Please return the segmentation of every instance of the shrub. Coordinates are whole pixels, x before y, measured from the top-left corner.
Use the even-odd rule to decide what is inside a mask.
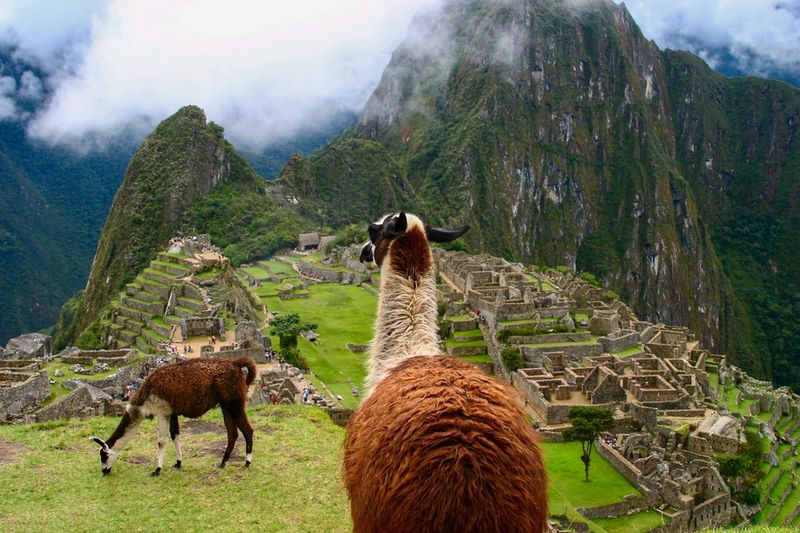
[[[518,349],[508,346],[507,346],[502,349],[501,355],[505,368],[510,372],[514,372],[523,366],[523,359]]]
[[[279,352],[281,356],[285,362],[302,370],[307,371],[309,370],[309,366],[307,360],[302,356],[297,348],[292,347],[283,349]]]

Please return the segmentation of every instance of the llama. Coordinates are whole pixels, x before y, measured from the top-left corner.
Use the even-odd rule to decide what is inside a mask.
[[[256,366],[251,358],[233,360],[210,358],[197,358],[158,368],[148,377],[132,397],[117,428],[106,441],[96,437],[90,438],[100,446],[101,471],[105,475],[109,474],[118,454],[135,435],[139,425],[144,418],[157,417],[158,439],[158,463],[151,475],[158,476],[162,471],[168,434],[174,443],[177,459],[174,468],[182,468],[182,452],[179,434],[178,415],[197,419],[216,405],[220,405],[227,431],[228,443],[219,467],[224,467],[230,456],[238,436],[237,428],[242,431],[246,442],[246,467],[250,466],[252,460],[253,430],[246,416],[247,389],[256,377]]]
[[[441,355],[437,344],[435,278],[429,242],[448,242],[465,233],[468,227],[454,232],[427,227],[416,216],[399,212],[369,226],[370,240],[362,249],[361,261],[381,268],[381,282],[378,312],[370,356],[367,395],[348,425],[344,453],[343,476],[351,504],[354,532],[474,531],[479,532],[540,532],[546,529],[547,503],[545,470],[535,434],[526,421],[524,413],[508,389],[470,365],[453,357]]]

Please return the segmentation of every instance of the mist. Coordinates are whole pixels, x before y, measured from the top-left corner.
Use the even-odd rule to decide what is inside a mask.
[[[99,147],[113,137],[132,136],[138,139],[183,105],[194,104],[203,108],[209,118],[225,127],[228,137],[240,147],[254,151],[298,133],[318,128],[344,113],[357,114],[362,110],[396,47],[404,40],[414,13],[434,9],[442,0],[301,0],[285,2],[186,0],[78,0],[69,2],[8,0],[0,3],[0,47],[11,52],[11,58],[34,66],[16,78],[0,70],[0,120],[24,120],[30,137],[86,150]],[[629,0],[625,3],[644,32],[662,48],[688,49],[718,67],[721,52],[743,73],[764,76],[776,71],[800,73],[800,7],[787,1],[722,0],[657,2],[645,0]],[[414,43],[418,47],[432,46],[431,55],[439,55],[442,43]]]

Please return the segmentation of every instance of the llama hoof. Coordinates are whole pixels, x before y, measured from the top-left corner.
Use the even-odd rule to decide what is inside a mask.
[[[156,470],[151,473],[152,478],[153,477],[156,477],[160,475],[161,469],[161,467],[157,467]]]
[[[105,469],[102,469],[102,475],[105,476],[110,474],[111,470],[111,468],[106,468],[108,469],[103,468]]]
[[[223,463],[220,463],[219,467],[220,469],[225,468],[225,462],[221,462]]]
[[[245,466],[246,468],[250,466],[251,462],[250,461],[246,461],[245,464]]]
[[[175,464],[174,463],[173,468],[180,469],[181,469],[182,465],[182,462],[179,460],[177,460]]]

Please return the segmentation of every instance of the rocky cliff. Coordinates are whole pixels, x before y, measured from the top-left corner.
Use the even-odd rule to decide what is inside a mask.
[[[335,224],[363,220],[397,207],[417,210],[435,221],[473,225],[467,241],[474,248],[517,259],[547,264],[566,264],[595,274],[647,319],[691,326],[709,347],[724,350],[759,376],[771,375],[775,355],[766,340],[775,335],[757,301],[767,294],[781,310],[795,308],[798,288],[796,238],[798,144],[796,138],[800,92],[778,81],[725,79],[688,54],[662,51],[644,37],[624,6],[605,0],[579,2],[509,0],[501,2],[455,1],[415,19],[406,41],[396,50],[358,125],[309,158],[296,157],[285,168],[280,179],[294,190],[306,215]],[[798,361],[800,344],[786,337],[780,358]],[[742,217],[758,220],[740,228]],[[777,230],[771,225],[777,217],[784,221]],[[740,287],[741,277],[754,287]],[[774,375],[779,382],[795,378]]]

